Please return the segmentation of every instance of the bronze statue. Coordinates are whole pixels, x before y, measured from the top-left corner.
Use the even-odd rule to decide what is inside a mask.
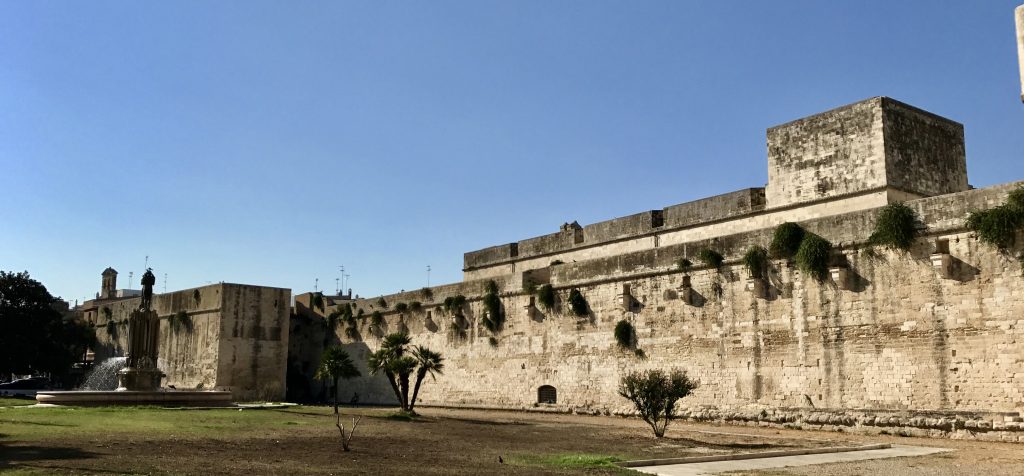
[[[142,278],[142,292],[141,301],[138,309],[132,312],[129,318],[129,329],[126,368],[119,373],[120,379],[119,390],[153,390],[158,387],[162,374],[157,367],[157,361],[159,342],[159,317],[152,307],[153,287],[156,281],[151,269],[147,269]]]

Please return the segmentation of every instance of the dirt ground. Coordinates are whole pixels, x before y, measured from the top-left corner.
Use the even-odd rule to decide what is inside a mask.
[[[622,474],[630,472],[606,466],[576,466],[568,455],[610,456],[622,459],[642,459],[884,442],[956,448],[955,452],[920,458],[873,461],[823,467],[789,468],[772,474],[1021,474],[1013,469],[1024,467],[1024,445],[847,434],[674,423],[665,439],[657,440],[639,419],[470,410],[421,409],[423,417],[415,421],[390,420],[385,409],[343,409],[343,415],[363,414],[350,453],[342,452],[330,407],[298,407],[286,410],[245,410],[264,412],[256,424],[207,433],[174,429],[175,419],[195,427],[195,421],[184,421],[199,412],[158,414],[170,425],[162,431],[123,432],[91,427],[75,431],[74,415],[62,423],[28,418],[16,413],[27,409],[8,409],[0,421],[0,474],[434,474],[457,475],[482,474]],[[24,433],[9,425],[56,425],[54,431]],[[132,418],[132,409],[117,414],[119,418]],[[234,410],[207,410],[211,412],[238,412]],[[232,414],[214,414],[221,419]]]

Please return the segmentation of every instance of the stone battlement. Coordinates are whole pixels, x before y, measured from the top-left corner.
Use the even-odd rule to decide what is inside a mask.
[[[874,208],[890,203],[968,190],[962,125],[887,97],[876,97],[770,128],[767,132],[769,179],[767,187],[746,189],[574,228],[564,226],[560,232],[464,253],[464,278],[470,280],[514,274],[551,265],[554,261],[572,262],[656,247],[668,242],[706,238],[769,227],[785,221],[796,221]]]

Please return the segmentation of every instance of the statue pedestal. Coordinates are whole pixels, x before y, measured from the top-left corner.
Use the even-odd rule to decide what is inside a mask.
[[[128,367],[123,369],[118,372],[118,386],[117,391],[152,391],[157,390],[160,386],[160,382],[164,375],[159,369],[140,369]]]

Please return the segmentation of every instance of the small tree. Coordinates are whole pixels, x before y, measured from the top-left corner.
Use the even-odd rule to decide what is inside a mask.
[[[333,399],[334,413],[338,414],[338,379],[349,379],[360,376],[361,374],[354,364],[347,352],[339,346],[334,346],[326,349],[322,354],[320,364],[316,372],[315,377],[322,380],[330,380],[333,385]]]
[[[412,341],[407,334],[399,333],[394,333],[386,336],[378,350],[370,354],[368,361],[368,366],[371,374],[383,373],[387,379],[403,411],[408,409],[399,386],[399,376],[397,372],[405,369],[396,364],[398,360],[405,356],[406,348]]]
[[[415,384],[411,400],[409,403],[409,412],[414,413],[414,409],[422,382],[428,374],[435,380],[437,375],[442,374],[444,369],[443,358],[440,354],[422,346],[418,346],[413,349],[412,353],[418,364]]]
[[[660,370],[649,370],[641,372],[630,372],[621,379],[618,392],[621,396],[631,401],[635,406],[641,418],[650,425],[657,439],[663,437],[670,421],[675,418],[675,406],[678,400],[691,394],[698,386],[697,382],[689,379],[683,371],[675,370],[668,374]]]
[[[372,375],[380,372],[384,374],[389,382],[403,412],[413,414],[415,402],[423,379],[429,373],[432,377],[443,372],[443,359],[440,354],[419,346],[410,351],[408,347],[412,341],[407,334],[395,333],[385,337],[380,349],[369,356],[368,365]],[[416,371],[416,380],[412,395],[410,400],[410,377]]]

